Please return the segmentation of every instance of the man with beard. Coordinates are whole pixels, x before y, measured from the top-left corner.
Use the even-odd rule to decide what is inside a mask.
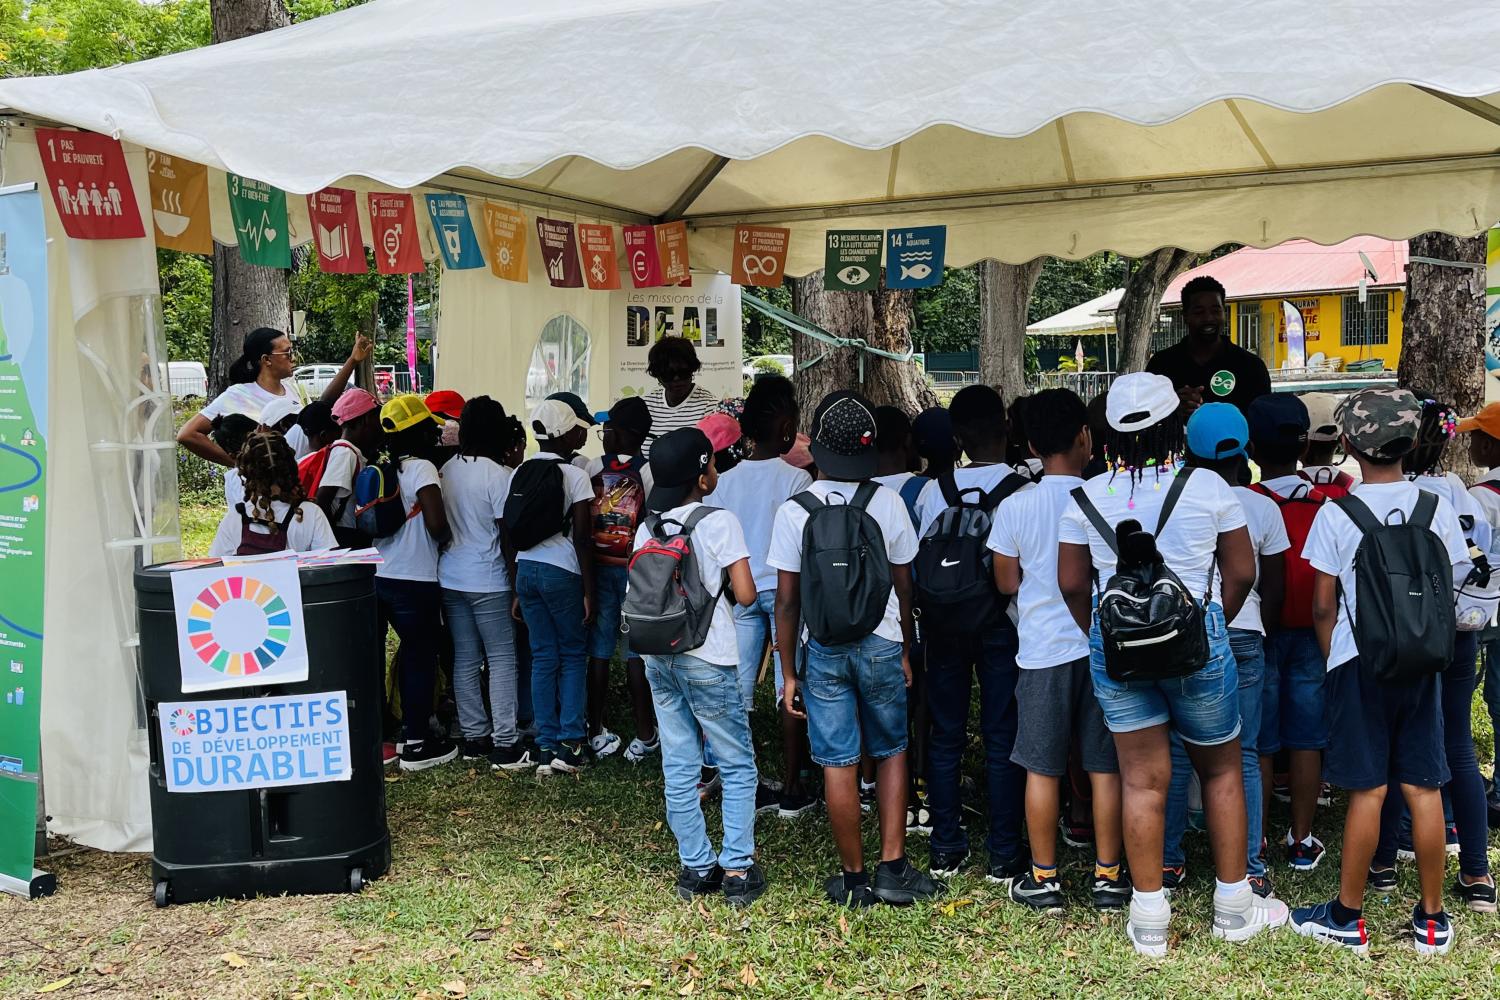
[[[1201,275],[1189,281],[1182,290],[1181,299],[1183,317],[1188,333],[1180,342],[1153,355],[1147,365],[1147,371],[1168,377],[1176,388],[1185,417],[1205,402],[1227,402],[1246,412],[1254,399],[1271,392],[1270,376],[1265,363],[1254,354],[1232,343],[1227,335],[1227,311],[1224,287],[1211,276]]]

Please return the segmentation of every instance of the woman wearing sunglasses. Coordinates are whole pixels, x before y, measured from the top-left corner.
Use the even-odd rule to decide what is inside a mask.
[[[702,418],[718,410],[720,400],[713,392],[695,383],[695,376],[702,366],[691,341],[679,336],[666,336],[655,343],[649,352],[647,373],[659,383],[660,387],[644,395],[650,413],[652,434],[657,439],[674,429],[695,426]],[[643,444],[643,455],[649,459],[650,440]]]

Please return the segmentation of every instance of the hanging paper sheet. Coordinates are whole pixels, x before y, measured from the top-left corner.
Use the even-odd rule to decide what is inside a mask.
[[[404,193],[373,193],[368,194],[368,206],[372,229],[372,243],[378,274],[404,274],[419,273],[425,270],[411,195]]]
[[[368,268],[357,207],[357,196],[354,190],[330,187],[306,196],[320,270],[329,273],[357,274],[367,272]]]
[[[203,255],[213,254],[208,197],[208,171],[205,165],[148,149],[147,162],[155,242],[158,247]]]
[[[783,283],[785,264],[789,243],[790,229],[742,225],[736,227],[733,240],[732,281],[736,284],[763,287],[780,287]]]
[[[662,283],[668,285],[679,285],[690,282],[690,272],[687,231],[685,222],[678,221],[654,226],[658,258],[661,269]]]
[[[291,265],[290,242],[285,192],[266,183],[231,173],[226,175],[232,219],[237,235],[240,254],[245,261],[258,265],[288,269]]]
[[[936,286],[942,282],[946,236],[946,226],[932,226],[887,231],[886,288],[897,289],[912,289]]]
[[[538,217],[536,224],[542,260],[549,282],[553,287],[576,288],[583,286],[582,270],[579,264],[578,251],[574,225],[570,222]]]
[[[835,230],[825,233],[824,287],[828,290],[855,291],[871,291],[878,287],[882,251],[885,235],[882,230]]]
[[[36,134],[46,179],[66,235],[78,239],[106,239],[139,238],[145,235],[121,145],[117,140],[96,133],[38,128]]]
[[[634,286],[638,288],[657,287],[663,285],[663,280],[654,227],[649,225],[624,226],[622,231],[626,258]]]
[[[470,269],[484,266],[484,259],[469,215],[466,199],[460,194],[427,194],[426,200],[434,231],[437,237],[444,264],[449,269]]]
[[[486,201],[483,206],[484,227],[488,243],[490,267],[494,276],[507,280],[524,283],[528,280],[526,260],[526,217],[518,210]]]
[[[605,225],[579,224],[577,229],[583,260],[583,271],[587,287],[593,290],[618,290],[621,284],[613,226]]]

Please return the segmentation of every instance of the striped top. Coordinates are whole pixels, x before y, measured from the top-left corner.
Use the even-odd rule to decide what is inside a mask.
[[[658,438],[673,430],[694,426],[704,417],[717,411],[721,401],[712,392],[701,385],[695,384],[687,397],[674,407],[668,405],[665,400],[664,389],[658,388],[644,396],[652,421],[651,432],[653,438]],[[649,459],[650,440],[643,445],[642,454]]]

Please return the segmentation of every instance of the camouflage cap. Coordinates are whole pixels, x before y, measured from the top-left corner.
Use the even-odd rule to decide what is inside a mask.
[[[1397,388],[1370,388],[1353,393],[1338,408],[1338,420],[1344,434],[1353,448],[1367,455],[1382,458],[1397,458],[1414,448],[1421,424],[1422,404],[1410,391]]]

